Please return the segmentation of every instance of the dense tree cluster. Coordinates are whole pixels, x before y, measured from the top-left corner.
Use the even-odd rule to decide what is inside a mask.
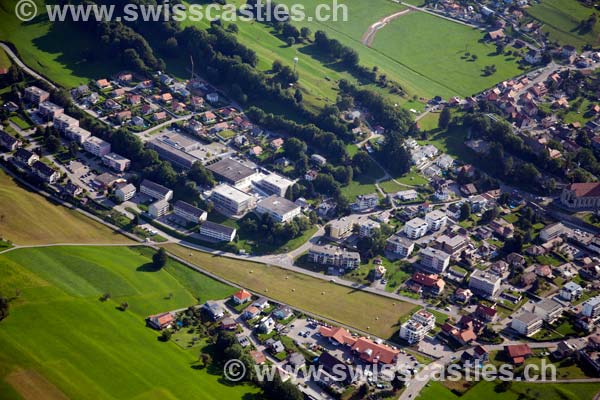
[[[301,236],[303,232],[310,228],[311,224],[309,219],[305,217],[297,217],[286,223],[278,223],[269,214],[263,214],[261,217],[254,214],[250,214],[240,221],[240,229],[250,234],[254,237],[260,238],[260,241],[275,245],[280,245],[284,244],[290,240],[295,238]]]

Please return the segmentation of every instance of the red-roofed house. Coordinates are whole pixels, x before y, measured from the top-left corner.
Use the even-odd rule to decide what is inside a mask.
[[[513,345],[505,346],[505,350],[507,353],[508,357],[512,360],[513,364],[523,364],[526,358],[532,355],[532,351],[527,344],[519,344],[517,345]]]
[[[494,321],[496,317],[497,313],[495,307],[489,307],[482,304],[479,304],[476,309],[475,312],[475,316],[479,319],[489,323]]]
[[[170,327],[174,321],[174,318],[172,314],[168,312],[164,313],[150,316],[146,319],[147,325],[155,329],[160,330]]]
[[[352,346],[352,351],[359,355],[362,360],[374,364],[382,363],[385,364],[390,364],[395,363],[398,355],[401,352],[383,344],[376,343],[367,338],[361,337],[355,341],[355,342]]]
[[[247,291],[244,288],[233,295],[232,296],[231,298],[234,303],[239,305],[247,302],[251,300],[252,294]]]
[[[339,327],[335,328],[331,328],[323,326],[321,326],[319,332],[323,337],[330,339],[330,341],[336,342],[343,345],[350,345],[350,346],[354,344],[356,340],[345,328]]]
[[[436,274],[426,274],[419,272],[417,272],[412,276],[410,284],[419,286],[426,289],[426,290],[435,295],[438,295],[443,292],[445,285],[445,281]]]

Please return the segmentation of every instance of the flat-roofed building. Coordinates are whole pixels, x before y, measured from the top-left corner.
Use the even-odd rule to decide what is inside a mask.
[[[254,208],[255,204],[255,198],[228,184],[222,184],[213,188],[210,199],[214,204],[216,209],[219,211],[227,214],[240,215]]]
[[[347,234],[352,231],[353,226],[350,220],[344,217],[340,219],[329,222],[327,226],[328,226],[327,230],[329,231],[328,236],[334,239],[339,239]]]
[[[46,91],[35,86],[28,86],[24,91],[24,96],[25,100],[38,104],[42,102],[47,101],[50,95],[50,93]]]
[[[540,231],[539,236],[542,241],[547,242],[559,237],[567,232],[569,230],[561,223],[560,222],[553,224],[549,225]]]
[[[440,273],[444,272],[449,265],[450,259],[450,255],[438,249],[427,247],[422,249],[420,253],[421,258],[420,263],[424,267],[429,271],[433,272]]]
[[[594,319],[600,316],[600,296],[596,296],[589,299],[584,302],[583,305],[582,314],[587,317]]]
[[[140,193],[148,196],[156,200],[163,200],[168,201],[172,199],[173,195],[173,191],[170,189],[164,186],[146,179],[144,179],[140,186]]]
[[[169,210],[169,205],[168,201],[164,200],[158,200],[148,206],[148,211],[150,215],[154,218],[158,218],[167,214]]]
[[[551,298],[545,298],[540,301],[534,304],[532,310],[535,314],[539,315],[543,320],[549,324],[553,323],[560,318],[564,310],[564,306],[560,302],[555,300]]]
[[[180,217],[187,221],[197,224],[207,219],[207,212],[184,201],[179,200],[174,204],[174,208],[173,210],[175,214]]]
[[[40,103],[38,107],[38,114],[47,120],[53,119],[55,117],[64,113],[64,108],[57,105],[53,103],[48,101],[43,101],[45,102]]]
[[[53,124],[56,129],[61,133],[65,132],[67,128],[74,127],[78,127],[80,122],[76,119],[65,114],[60,114],[53,117]]]
[[[161,159],[165,160],[170,162],[176,166],[186,169],[190,169],[194,163],[201,161],[199,159],[191,154],[187,153],[183,150],[181,148],[175,147],[163,141],[157,139],[152,141],[148,142],[148,147],[156,151]]]
[[[540,331],[543,325],[543,321],[540,316],[528,311],[524,311],[513,317],[511,323],[511,328],[512,328],[522,335],[529,337]]]
[[[436,231],[440,230],[446,226],[447,221],[447,217],[446,213],[440,210],[433,210],[425,215],[425,220],[430,231]]]
[[[127,201],[134,197],[136,193],[136,188],[133,184],[129,183],[128,184],[124,184],[118,185],[118,186],[115,191],[115,194],[118,199],[122,202]]]
[[[435,316],[432,314],[424,310],[419,310],[408,321],[401,325],[399,334],[401,338],[405,340],[410,344],[417,343],[424,339],[424,338],[429,331],[435,327]]]
[[[486,297],[496,297],[499,292],[501,288],[501,278],[499,275],[486,271],[475,269],[472,273],[470,277],[469,284],[469,288],[476,294],[482,295]]]
[[[403,236],[396,234],[387,239],[386,244],[386,250],[393,254],[398,256],[404,258],[408,257],[413,251],[415,246],[413,241]]]
[[[268,214],[277,222],[285,223],[292,220],[297,216],[301,214],[301,207],[297,205],[293,202],[277,195],[273,195],[258,202],[255,211],[258,215]]]
[[[83,148],[88,152],[98,157],[103,157],[110,153],[111,149],[110,143],[104,140],[94,136],[90,136],[83,144]]]
[[[294,182],[288,179],[276,174],[272,173],[263,177],[263,178],[255,182],[257,185],[267,191],[268,193],[283,197],[284,197],[286,193],[288,188],[293,185]]]
[[[367,220],[367,221],[359,223],[359,237],[371,237],[375,234],[376,230],[381,228],[381,226],[378,222],[370,220]]]
[[[360,263],[360,254],[357,252],[353,252],[337,247],[329,245],[315,245],[310,248],[308,255],[309,262],[325,265],[329,265],[346,269],[353,269],[358,267]]]
[[[467,236],[457,234],[455,235],[442,235],[435,239],[433,246],[453,256],[460,254],[468,245],[469,241]]]
[[[417,217],[406,222],[404,228],[404,232],[408,238],[413,239],[417,239],[422,237],[426,234],[428,230],[428,226],[426,221],[421,218]]]
[[[122,172],[128,169],[130,165],[131,161],[128,159],[116,153],[110,152],[102,157],[103,163],[115,171]]]
[[[229,242],[233,240],[236,234],[236,229],[220,224],[215,223],[210,221],[204,221],[200,227],[199,231],[200,235],[208,237],[218,241],[225,241]]]
[[[85,129],[78,126],[68,126],[63,133],[66,138],[70,140],[74,141],[81,145],[87,140],[91,137],[91,132]]]
[[[231,158],[225,158],[213,164],[206,166],[214,175],[217,180],[230,184],[239,188],[248,186],[257,175],[256,171]]]

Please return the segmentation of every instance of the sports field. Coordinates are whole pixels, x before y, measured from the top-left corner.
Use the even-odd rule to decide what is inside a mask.
[[[162,246],[170,252],[219,276],[249,289],[309,312],[317,314],[387,339],[399,330],[399,319],[413,310],[415,305],[348,288],[302,274],[288,271],[280,268],[252,262],[221,257],[188,249],[175,244],[167,244]]]
[[[120,68],[118,63],[119,57],[115,57],[113,62],[101,61],[103,62],[94,62],[90,57],[98,39],[78,32],[74,34],[69,24],[63,23],[53,24],[49,22],[45,13],[44,2],[40,0],[35,0],[41,15],[29,22],[21,22],[15,15],[15,6],[18,0],[0,0],[0,40],[13,43],[16,47],[20,56],[28,66],[55,82],[68,88],[76,86],[109,74],[118,72]]]
[[[504,392],[497,392],[494,390],[497,383],[491,382],[481,381],[461,396],[458,396],[438,382],[431,382],[421,391],[420,396],[416,399],[423,400],[431,399],[442,400],[472,400],[486,398],[490,398],[501,400],[534,399],[555,400],[591,400],[600,389],[599,383],[546,383],[542,384],[519,382],[514,382],[508,390]]]
[[[88,243],[92,244],[133,243],[130,239],[114,232],[102,225],[77,212],[68,209],[62,206],[54,204],[37,194],[29,191],[17,185],[4,171],[0,170],[0,236],[20,245],[29,245],[59,243]]]
[[[563,45],[568,44],[576,46],[580,49],[587,44],[594,46],[600,45],[600,28],[597,23],[591,30],[587,31],[580,26],[580,22],[589,18],[595,11],[593,8],[587,7],[577,0],[543,0],[527,9],[527,14],[543,23],[543,31],[548,33],[551,40],[556,41]]]
[[[182,399],[241,399],[257,390],[246,386],[226,386],[220,383],[220,377],[191,367],[198,358],[198,349],[186,350],[173,343],[163,343],[157,340],[157,333],[144,326],[144,319],[148,314],[189,306],[201,299],[226,297],[236,290],[192,271],[171,260],[163,270],[153,272],[149,267],[151,250],[138,248],[112,247],[54,247],[52,248],[20,249],[0,256],[0,292],[11,297],[18,288],[22,294],[11,302],[10,316],[0,323],[0,399]],[[105,302],[99,301],[99,297],[108,291],[113,298]],[[124,312],[115,308],[126,300],[130,307]]]

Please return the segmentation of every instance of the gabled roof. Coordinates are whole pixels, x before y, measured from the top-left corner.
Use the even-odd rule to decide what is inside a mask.
[[[251,296],[251,294],[247,291],[244,288],[233,295],[233,297],[234,297],[240,300],[245,300],[250,298]]]
[[[352,337],[349,331],[342,327],[332,328],[321,326],[319,332],[323,337],[330,338],[341,344],[345,344],[352,345],[355,343],[356,339]]]

